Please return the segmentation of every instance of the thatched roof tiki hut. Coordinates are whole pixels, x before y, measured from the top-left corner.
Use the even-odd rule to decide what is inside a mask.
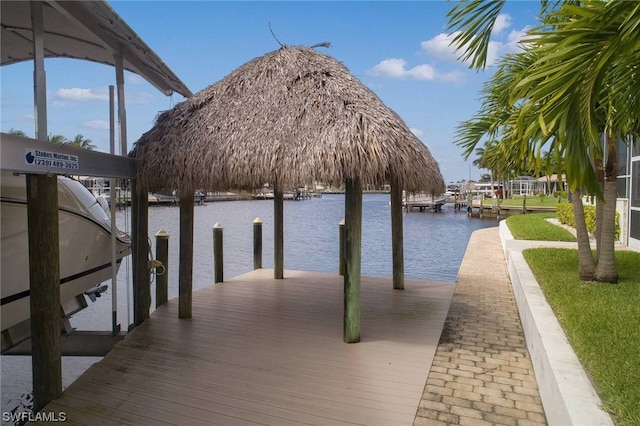
[[[361,216],[362,185],[392,183],[394,274],[394,288],[403,288],[401,190],[441,193],[445,187],[438,166],[426,147],[409,129],[399,116],[383,104],[375,94],[349,73],[346,67],[333,58],[311,48],[284,46],[279,49],[249,61],[224,78],[159,116],[154,127],[140,138],[131,154],[141,160],[136,184],[145,191],[175,188],[182,194],[192,194],[197,187],[209,190],[254,189],[269,181],[275,188],[274,226],[275,230],[274,278],[283,278],[282,191],[312,182],[346,183],[345,217],[345,342],[358,342],[360,337],[359,318]],[[181,247],[181,263],[192,264],[191,259],[184,259]]]

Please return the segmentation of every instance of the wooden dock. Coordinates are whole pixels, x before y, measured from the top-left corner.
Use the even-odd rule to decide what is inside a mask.
[[[44,412],[64,412],[70,424],[93,425],[200,424],[204,425],[263,424],[324,424],[409,425],[413,423],[449,307],[455,284],[406,280],[406,290],[392,290],[391,278],[362,278],[361,321],[362,341],[354,345],[342,342],[343,278],[338,275],[311,272],[285,271],[285,280],[273,280],[273,269],[260,269],[193,293],[193,319],[178,320],[176,298],[159,308],[140,326],[136,328],[101,361],[93,365],[56,400],[45,407]]]

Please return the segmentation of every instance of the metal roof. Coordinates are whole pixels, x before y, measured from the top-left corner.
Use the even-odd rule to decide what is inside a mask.
[[[124,68],[141,76],[166,95],[176,92],[186,97],[192,94],[190,90],[104,0],[96,1],[43,1],[44,25],[44,43],[45,57],[50,58],[56,57],[82,59],[115,66],[114,55],[122,50],[124,58]],[[33,40],[29,1],[0,1],[1,45],[1,65],[5,65],[33,59]]]

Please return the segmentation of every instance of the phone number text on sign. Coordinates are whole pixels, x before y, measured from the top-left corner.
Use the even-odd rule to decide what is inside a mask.
[[[25,149],[25,162],[31,165],[43,167],[49,167],[70,170],[74,170],[78,169],[79,165],[78,157],[74,155],[60,153],[33,149]]]

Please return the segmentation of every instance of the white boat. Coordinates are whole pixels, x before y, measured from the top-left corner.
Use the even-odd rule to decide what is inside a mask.
[[[99,200],[77,180],[59,176],[58,181],[58,202],[60,254],[60,285],[61,317],[66,317],[87,306],[84,293],[93,299],[101,289],[100,284],[111,278],[111,239],[112,225],[103,200]],[[26,179],[24,175],[15,176],[9,172],[3,171],[1,177],[1,243],[1,261],[0,270],[2,347],[3,351],[30,336],[30,295],[27,224]],[[130,238],[116,229],[116,256],[119,264],[122,258],[130,253]]]

